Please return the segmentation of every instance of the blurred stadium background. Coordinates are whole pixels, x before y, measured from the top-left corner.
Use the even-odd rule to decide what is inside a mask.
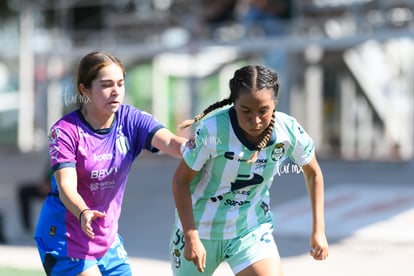
[[[174,132],[178,123],[202,110],[208,104],[228,95],[227,83],[235,68],[248,63],[264,64],[276,70],[281,78],[281,91],[279,109],[296,116],[315,140],[321,158],[336,158],[350,160],[413,160],[414,50],[413,36],[414,20],[414,0],[317,0],[267,1],[275,3],[286,2],[288,6],[282,14],[248,18],[249,4],[247,0],[39,0],[0,0],[0,151],[28,152],[42,150],[46,146],[48,127],[69,109],[75,98],[74,77],[77,63],[82,56],[93,50],[105,50],[117,55],[127,67],[127,97],[126,102],[152,113]]]

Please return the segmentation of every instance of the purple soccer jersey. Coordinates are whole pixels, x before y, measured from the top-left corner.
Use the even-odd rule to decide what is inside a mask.
[[[107,215],[103,218],[99,218],[93,221],[92,226],[96,236],[93,240],[87,237],[80,227],[78,218],[65,209],[65,223],[67,247],[67,255],[74,258],[88,259],[102,257],[113,242],[118,230],[118,220],[120,216],[122,202],[129,171],[133,162],[143,148],[154,152],[151,146],[152,138],[156,131],[163,127],[152,115],[127,105],[122,105],[116,113],[116,117],[110,129],[96,131],[85,121],[79,110],[73,112],[66,115],[51,128],[49,136],[49,149],[51,164],[53,171],[66,167],[75,167],[77,174],[77,189],[89,208],[101,211]],[[53,191],[57,192],[56,184],[53,184]]]

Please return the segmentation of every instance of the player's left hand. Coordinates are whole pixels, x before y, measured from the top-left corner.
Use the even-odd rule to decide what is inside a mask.
[[[310,241],[310,245],[311,249],[309,253],[315,260],[324,260],[328,257],[329,253],[328,244],[325,233],[321,233],[315,232],[311,235]]]

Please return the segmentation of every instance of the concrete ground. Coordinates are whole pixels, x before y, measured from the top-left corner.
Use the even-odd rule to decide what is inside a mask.
[[[413,276],[414,266],[412,259],[414,255],[414,162],[348,162],[336,160],[319,160],[324,173],[326,190],[326,229],[330,247],[330,255],[326,261],[314,261],[308,254],[308,238],[311,220],[308,200],[302,176],[293,167],[286,167],[281,175],[276,178],[272,191],[272,209],[275,213],[276,225],[275,236],[282,259],[285,276],[307,275],[328,276],[354,275],[359,276],[387,276],[391,275],[406,276]],[[153,156],[144,153],[136,162],[131,171],[123,207],[123,212],[120,222],[120,232],[125,241],[135,275],[170,275],[168,245],[170,230],[174,220],[174,205],[171,192],[171,178],[178,161],[166,156]],[[0,156],[0,211],[3,215],[5,235],[8,243],[0,246],[0,266],[36,268],[42,269],[31,234],[24,233],[21,226],[16,191],[19,182],[29,179],[40,177],[45,155],[41,153],[20,154],[3,152]],[[223,264],[216,272],[215,276],[232,275],[227,265]],[[33,222],[35,223],[41,204],[37,201],[33,206]]]

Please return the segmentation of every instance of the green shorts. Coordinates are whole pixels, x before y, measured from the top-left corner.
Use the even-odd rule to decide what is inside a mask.
[[[208,276],[213,274],[220,264],[224,261],[228,262],[234,274],[238,273],[254,263],[263,259],[271,257],[279,257],[279,253],[272,234],[273,228],[270,223],[266,223],[243,236],[228,240],[201,240],[206,250],[206,267],[203,273],[199,272],[193,262],[187,261],[184,256],[184,239],[183,232],[176,227],[173,230],[170,242],[170,261],[173,275],[177,276],[200,275]]]

